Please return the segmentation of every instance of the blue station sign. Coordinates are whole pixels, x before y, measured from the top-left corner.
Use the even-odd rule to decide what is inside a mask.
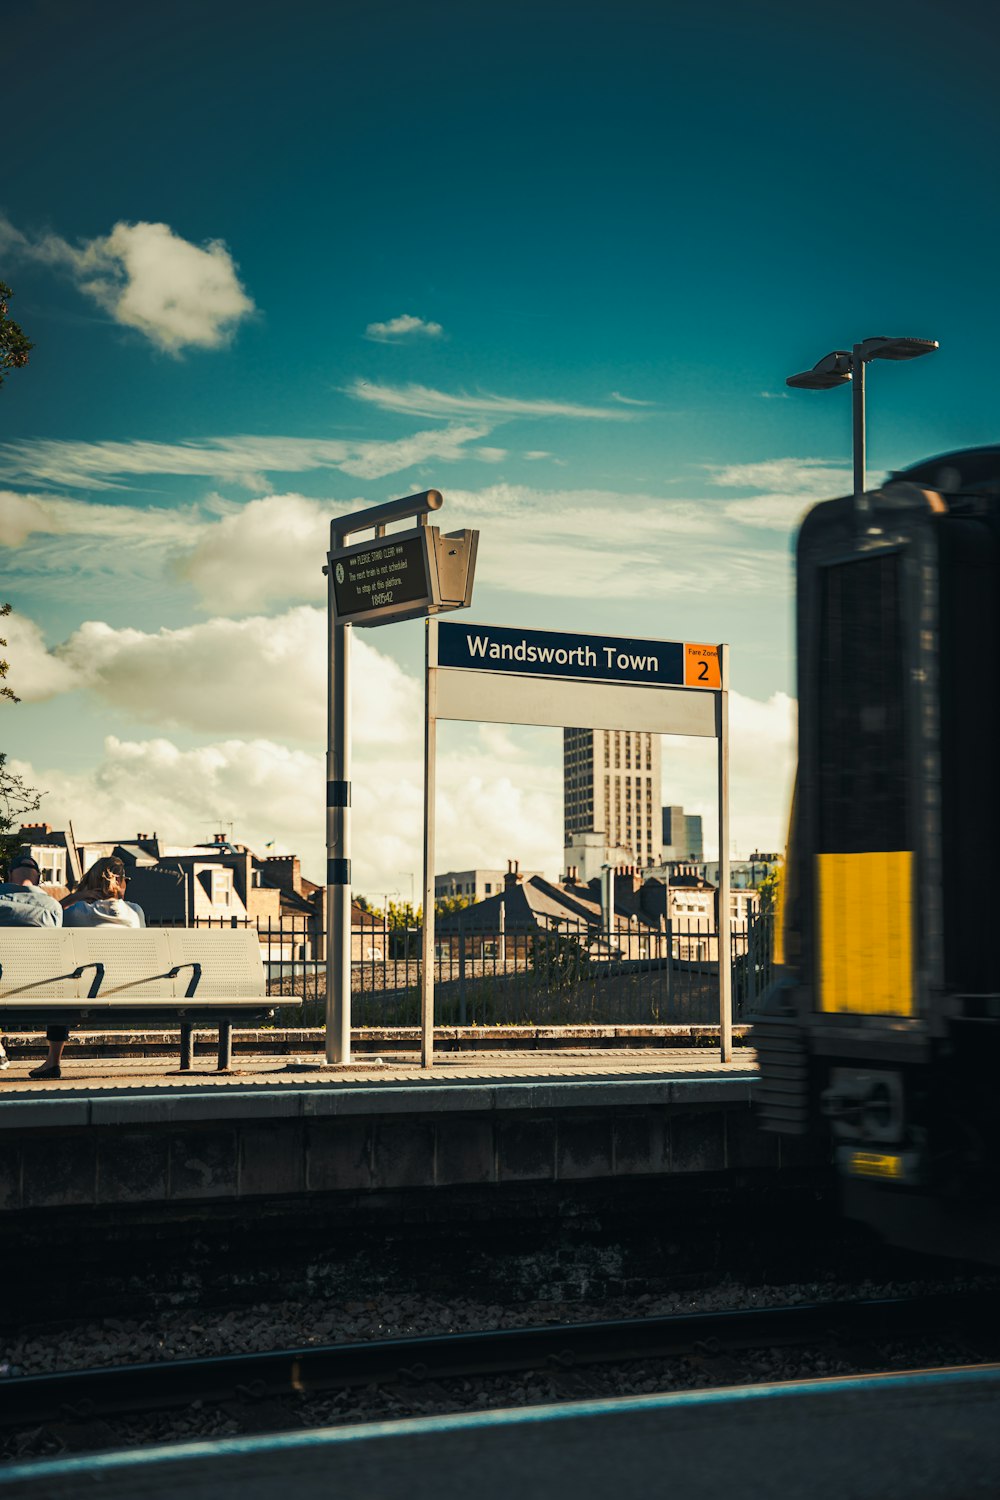
[[[721,682],[717,645],[598,636],[552,631],[522,630],[508,627],[441,622],[438,637],[438,666],[533,676],[651,686],[720,688]]]

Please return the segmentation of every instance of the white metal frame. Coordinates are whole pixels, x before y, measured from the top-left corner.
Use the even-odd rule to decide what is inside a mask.
[[[729,856],[729,726],[728,722],[729,646],[719,644],[720,688],[629,684],[442,666],[438,664],[438,619],[426,621],[422,967],[421,971],[421,1063],[425,1069],[434,1065],[434,1012],[436,736],[438,720],[516,723],[562,728],[570,724],[585,728],[620,729],[715,738],[718,746],[719,891],[718,911],[720,1050],[723,1063],[732,1060],[730,863]]]

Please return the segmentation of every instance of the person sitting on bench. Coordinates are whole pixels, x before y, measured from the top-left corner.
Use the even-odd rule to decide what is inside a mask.
[[[63,921],[62,910],[58,901],[40,888],[41,870],[36,860],[28,853],[22,852],[11,859],[8,880],[0,884],[0,927],[60,927]],[[0,1041],[0,1070],[6,1070],[9,1064],[5,1049]]]
[[[57,927],[63,925],[63,915],[59,902],[47,892],[40,888],[41,870],[36,860],[27,852],[12,857],[8,880],[0,885],[0,926]]]
[[[68,927],[98,927],[113,926],[131,928],[142,928],[146,925],[143,911],[139,906],[124,899],[128,881],[122,860],[116,857],[98,859],[87,871],[77,889],[63,899],[63,926]]]
[[[98,860],[85,874],[79,886],[63,900],[63,926],[68,927],[135,929],[146,927],[144,913],[139,906],[124,900],[127,883],[124,864],[118,857],[106,857]],[[29,1077],[41,1079],[58,1079],[61,1075],[61,1057],[71,1029],[64,1024],[49,1024],[46,1033],[49,1049],[45,1062],[30,1072]]]

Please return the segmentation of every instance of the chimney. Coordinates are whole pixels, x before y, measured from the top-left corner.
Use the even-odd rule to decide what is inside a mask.
[[[615,901],[627,906],[633,904],[633,900],[642,883],[638,868],[634,865],[616,867],[615,874]]]
[[[21,834],[29,834],[33,836],[47,837],[52,831],[52,825],[46,822],[33,822],[29,823],[22,823],[20,830]]]
[[[300,860],[298,856],[290,855],[268,856],[265,862],[267,884],[298,895],[302,895]]]
[[[519,871],[519,861],[514,861],[508,860],[508,870],[504,878],[504,883],[505,891],[514,888],[523,881]]]

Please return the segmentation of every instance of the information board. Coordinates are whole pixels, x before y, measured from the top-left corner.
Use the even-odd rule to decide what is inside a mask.
[[[366,547],[340,556],[333,564],[336,606],[338,617],[355,616],[366,612],[416,604],[429,597],[429,588],[425,558],[425,538],[419,533],[396,539],[391,537],[379,538]]]

